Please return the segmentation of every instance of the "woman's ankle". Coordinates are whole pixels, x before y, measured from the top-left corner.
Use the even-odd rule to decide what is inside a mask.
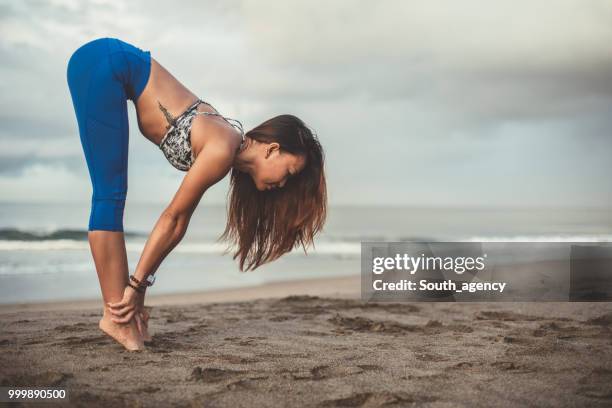
[[[110,309],[105,303],[103,306],[103,317],[105,318],[109,318],[111,316]]]

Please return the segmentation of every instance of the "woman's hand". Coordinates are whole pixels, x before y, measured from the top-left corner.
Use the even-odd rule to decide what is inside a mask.
[[[144,298],[145,294],[137,291],[128,285],[125,288],[123,298],[121,301],[113,303],[108,301],[109,312],[112,314],[111,320],[116,323],[126,323],[130,321],[130,319],[136,315],[138,324],[139,323],[138,319],[144,307]]]

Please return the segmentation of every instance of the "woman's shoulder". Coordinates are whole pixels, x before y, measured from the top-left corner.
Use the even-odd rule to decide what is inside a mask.
[[[206,115],[196,115],[193,119],[191,130],[191,144],[195,157],[206,146],[214,146],[216,150],[226,149],[229,155],[233,157],[234,154],[239,147],[242,141],[242,136],[239,131],[219,117]],[[205,120],[215,118],[219,120]]]

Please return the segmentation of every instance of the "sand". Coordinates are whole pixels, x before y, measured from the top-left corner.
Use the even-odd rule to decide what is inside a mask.
[[[175,296],[151,296],[147,303],[153,306],[150,324],[153,339],[144,351],[130,353],[96,327],[102,311],[99,301],[0,306],[0,386],[51,386],[67,388],[71,396],[67,406],[98,407],[179,406],[241,407],[264,406],[362,407],[417,406],[443,407],[466,406],[532,406],[555,407],[571,406],[612,407],[612,305],[608,303],[363,303],[359,297],[360,280],[356,277],[278,283],[252,288]],[[36,401],[22,406],[41,406]]]

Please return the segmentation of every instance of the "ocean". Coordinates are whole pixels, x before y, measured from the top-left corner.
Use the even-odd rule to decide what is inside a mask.
[[[477,241],[612,242],[612,209],[488,208],[442,208],[331,206],[328,211],[328,219],[323,232],[315,239],[315,247],[307,248],[307,254],[300,248],[254,271],[242,273],[230,253],[223,255],[226,245],[215,241],[224,230],[226,218],[225,207],[201,204],[194,214],[185,237],[165,259],[156,272],[157,283],[147,291],[152,294],[169,294],[250,286],[273,281],[333,276],[356,275],[360,274],[360,250],[362,241]],[[0,203],[0,304],[62,300],[101,299],[101,294],[87,238],[89,203]],[[124,224],[129,270],[133,273],[147,238],[166,204],[143,204],[126,202]]]

